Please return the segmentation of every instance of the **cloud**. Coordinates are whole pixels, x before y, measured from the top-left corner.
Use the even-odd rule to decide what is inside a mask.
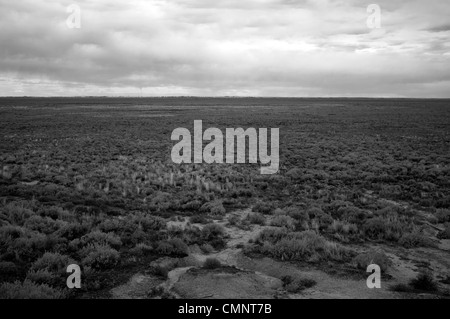
[[[81,29],[69,29],[65,23],[69,15],[66,10],[72,1],[23,0],[19,2],[0,0],[0,95],[138,95],[142,92],[146,95],[251,95],[274,96],[382,96],[449,97],[450,69],[449,39],[446,31],[450,5],[443,1],[432,0],[398,1],[380,0],[382,29],[368,29],[366,23],[368,15],[366,9],[372,1],[358,1],[322,0],[318,1],[264,0],[237,1],[184,0],[76,1],[81,9]]]

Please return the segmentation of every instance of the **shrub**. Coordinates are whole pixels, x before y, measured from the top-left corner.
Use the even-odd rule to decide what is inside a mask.
[[[65,273],[67,266],[73,263],[69,256],[63,255],[56,253],[46,252],[43,256],[38,259],[31,265],[30,270],[47,270],[51,272],[60,273],[62,272]]]
[[[166,241],[162,241],[158,243],[156,248],[155,250],[158,254],[165,255],[171,255],[173,250],[172,246],[168,243]]]
[[[407,230],[409,226],[404,221],[400,221],[397,217],[390,217],[386,218],[382,217],[376,217],[366,221],[363,225],[362,230],[365,236],[371,239],[375,240],[379,240],[398,241],[402,237],[403,233]]]
[[[334,222],[333,218],[329,215],[325,213],[321,215],[320,215],[316,218],[318,221],[319,225],[319,229],[325,229],[329,227]]]
[[[342,246],[338,244],[328,241],[323,237],[312,231],[305,231],[301,232],[294,232],[282,237],[281,239],[275,242],[266,242],[260,250],[263,253],[267,253],[276,258],[283,260],[302,260],[309,259],[309,261],[328,260],[332,260],[341,261],[350,256],[351,252]]]
[[[4,206],[0,210],[0,216],[7,220],[10,224],[22,226],[25,222],[29,218],[34,215],[34,212],[28,208],[25,202],[11,202]]]
[[[64,224],[64,222],[59,221],[51,219],[50,217],[42,217],[37,215],[33,215],[35,216],[31,216],[25,223],[24,226],[28,228],[29,229],[38,231],[45,234],[50,234],[60,229]]]
[[[439,290],[437,284],[434,280],[433,276],[429,273],[420,273],[417,277],[417,278],[411,280],[409,284],[410,284],[410,286],[417,290],[431,292]]]
[[[443,223],[450,222],[450,210],[448,209],[438,209],[435,215],[438,220],[439,223]]]
[[[56,286],[64,284],[63,286],[65,286],[65,281],[61,276],[44,269],[40,270],[33,270],[28,272],[26,278],[27,279],[38,284],[46,284],[52,286]]]
[[[432,240],[418,233],[409,233],[402,236],[399,241],[399,244],[406,248],[423,247],[432,247],[436,245],[432,242]]]
[[[204,263],[203,266],[203,268],[208,269],[213,269],[220,268],[222,266],[220,262],[220,261],[215,258],[207,258]]]
[[[161,265],[156,265],[150,267],[148,272],[153,275],[159,277],[163,279],[167,279],[168,277],[169,270],[168,268]]]
[[[275,215],[286,215],[286,211],[280,208],[276,208],[273,214],[273,215],[277,216]]]
[[[232,215],[228,220],[228,224],[231,226],[238,226],[240,224],[241,220],[239,216],[236,215]],[[241,227],[242,225],[242,224],[240,225]],[[245,219],[244,222],[245,224]]]
[[[187,256],[189,251],[187,246],[181,239],[177,238],[173,238],[166,241],[163,241],[159,242],[156,248],[156,251],[158,254],[172,256],[177,256],[182,257]]]
[[[116,249],[121,247],[122,243],[120,238],[118,236],[111,232],[109,233],[105,233],[101,231],[97,230],[89,233],[81,237],[80,244],[83,247],[89,244],[93,244],[106,245],[110,246]]]
[[[427,292],[434,292],[438,291],[438,286],[431,274],[427,272],[420,273],[416,278],[409,281],[408,285],[402,283],[391,286],[390,290],[398,292],[414,293]]]
[[[189,254],[189,250],[188,247],[181,239],[177,238],[172,238],[174,239],[169,239],[168,242],[171,246],[172,245],[174,252],[175,255],[183,256],[187,256]]]
[[[209,244],[204,244],[200,246],[200,250],[201,249],[203,253],[208,254],[212,253],[214,250],[214,248]]]
[[[82,261],[83,266],[87,266],[93,269],[97,270],[108,269],[113,267],[117,265],[119,261],[120,255],[118,251],[105,244],[98,244],[92,245],[91,243],[90,251]]]
[[[258,243],[259,242],[264,242],[266,241],[273,244],[284,238],[288,236],[288,231],[285,229],[281,229],[275,228],[277,229],[271,228],[267,228],[269,229],[263,229],[259,234],[257,238]]]
[[[190,211],[197,210],[201,208],[202,204],[199,200],[192,200],[194,201],[190,201],[182,205],[182,207],[181,207],[183,211]]]
[[[208,219],[203,215],[193,215],[195,216],[191,216],[189,220],[191,223],[206,224],[208,223]]]
[[[288,229],[293,230],[295,229],[295,221],[292,217],[283,215],[278,215],[273,218],[271,222],[271,226],[282,227],[284,227]]]
[[[275,210],[275,206],[272,203],[268,202],[258,202],[252,209],[252,211],[257,212],[264,214],[270,214]]]
[[[366,236],[371,239],[383,239],[387,230],[387,227],[384,221],[380,218],[373,218],[367,221],[366,221],[364,225],[363,226],[363,231]]]
[[[213,215],[221,216],[225,214],[227,212],[226,211],[222,203],[223,202],[219,200],[215,200],[215,201],[208,202],[202,205],[202,206],[200,209],[201,212],[210,213]]]
[[[287,215],[294,219],[300,224],[304,223],[309,221],[309,216],[307,212],[301,208],[293,206],[292,206],[285,209],[286,215]]]
[[[78,223],[70,223],[63,226],[57,231],[57,235],[70,241],[81,237],[86,234],[89,230],[89,228],[87,225]]]
[[[147,214],[139,213],[141,214],[136,214],[132,215],[131,219],[133,223],[137,224],[141,227],[143,231],[156,231],[164,229],[166,227],[166,223],[164,219],[159,217],[153,216]]]
[[[39,208],[37,212],[40,216],[44,217],[48,217],[54,220],[60,219],[61,220],[71,220],[73,215],[69,212],[60,207],[56,206],[48,206],[50,207],[45,207]]]
[[[111,232],[117,232],[122,229],[122,227],[126,222],[123,220],[122,220],[110,218],[103,220],[98,226],[99,230],[106,233]],[[137,224],[135,228],[136,229],[137,228]]]
[[[0,241],[3,243],[7,242],[8,240],[12,240],[17,239],[23,236],[24,235],[26,230],[23,227],[11,225],[5,225],[7,226],[2,226],[0,229]]]
[[[323,210],[317,207],[310,207],[306,212],[309,218],[309,219],[313,219],[318,217],[324,214]]]
[[[150,246],[144,243],[138,243],[131,250],[130,248],[130,253],[134,254],[135,255],[143,255],[147,253],[153,252],[153,247]]]
[[[201,240],[205,242],[207,242],[211,245],[216,249],[220,249],[226,246],[226,243],[224,239],[225,233],[223,226],[216,224],[213,223],[205,225],[201,231]]]
[[[252,214],[248,214],[246,219],[250,224],[265,225],[266,219],[263,214],[257,213],[250,213]]]
[[[202,237],[207,240],[210,240],[218,238],[223,237],[225,233],[223,226],[213,223],[209,223],[211,224],[208,224],[204,227],[203,228],[201,232],[202,233]]]
[[[16,226],[4,226],[0,228],[0,253],[13,256],[13,261],[24,262],[31,262],[37,258],[47,250],[51,249],[51,242],[45,235],[38,232],[29,230],[25,228]]]
[[[366,271],[368,266],[371,264],[375,264],[378,265],[383,272],[387,271],[387,270],[391,264],[391,262],[387,255],[382,251],[373,250],[368,252],[357,255],[353,260],[353,262],[357,268]]]
[[[338,221],[334,220],[332,224],[329,226],[329,230],[333,233],[337,233],[345,235],[357,234],[358,233],[358,229],[357,225],[348,223],[349,222],[342,221]]]
[[[359,224],[360,224],[366,220],[367,220],[367,212],[358,208],[353,206],[348,206],[350,207],[342,207],[338,208],[336,215],[339,219],[344,220],[350,223]]]
[[[45,284],[36,284],[29,280],[25,280],[24,282],[17,281],[13,283],[4,283],[0,285],[0,299],[61,299],[66,297],[65,293],[59,289],[53,288]]]

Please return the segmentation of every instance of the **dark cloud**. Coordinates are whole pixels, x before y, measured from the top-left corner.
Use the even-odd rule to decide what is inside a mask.
[[[380,1],[382,13],[382,29],[370,29],[366,26],[368,1],[321,0],[317,1],[263,0],[237,1],[184,0],[76,1],[81,9],[81,29],[69,29],[65,23],[69,14],[65,11],[72,1],[38,1],[34,0],[10,1],[0,0],[0,95],[105,95],[140,94],[140,89],[147,95],[188,94],[196,95],[355,96],[412,96],[449,97],[449,41],[444,32],[450,27],[446,23],[450,5],[440,1]]]
[[[450,31],[450,24],[446,24],[442,25],[436,26],[426,29],[426,31],[433,32],[445,32]]]

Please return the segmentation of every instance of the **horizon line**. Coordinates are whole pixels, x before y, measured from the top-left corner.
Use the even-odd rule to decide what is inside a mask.
[[[304,96],[231,96],[233,95],[227,96],[228,95],[220,96],[215,96],[183,95],[172,95],[150,96],[141,96],[119,95],[115,96],[111,95],[87,95],[83,96],[0,96],[0,99],[9,98],[76,98],[209,98],[213,99],[228,98],[238,98],[271,99],[417,99],[415,100],[430,99],[445,100],[450,99],[450,97],[388,97],[390,96],[382,97],[358,96],[333,96],[335,97],[323,96],[310,97]]]

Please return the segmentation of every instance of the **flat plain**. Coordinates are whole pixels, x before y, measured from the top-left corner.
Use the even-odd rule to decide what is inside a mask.
[[[87,97],[83,98],[0,98],[0,298],[448,298],[450,294],[450,100],[399,99],[193,98],[121,98]],[[203,120],[203,128],[280,128],[280,171],[273,175],[261,175],[257,164],[173,164],[170,155],[174,143],[170,138],[173,130],[180,127],[192,129],[194,120]],[[66,268],[70,264],[81,265],[81,289],[68,289]],[[381,270],[381,288],[368,289],[366,282],[369,264],[378,264]]]

